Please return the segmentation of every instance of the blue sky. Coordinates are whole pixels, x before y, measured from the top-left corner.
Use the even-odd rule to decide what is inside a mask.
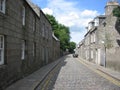
[[[63,24],[69,27],[70,28],[71,36],[71,41],[73,41],[77,43],[78,43],[83,39],[84,35],[86,32],[85,27],[87,26],[88,22],[92,20],[92,19],[98,15],[103,14],[104,14],[104,8],[106,4],[106,2],[109,0],[32,0],[32,2],[36,4],[42,9],[44,13],[50,14],[54,16],[55,16],[55,17],[59,23]]]

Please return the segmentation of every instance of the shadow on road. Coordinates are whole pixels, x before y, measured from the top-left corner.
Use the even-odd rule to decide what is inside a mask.
[[[63,67],[67,64],[67,63],[66,59],[71,58],[71,55],[68,55],[64,57],[61,59],[61,61],[54,70],[54,74],[51,79],[51,83],[50,81],[48,88],[49,90],[53,90],[54,88],[54,86],[58,77],[60,73],[60,71],[62,68]]]
[[[63,67],[67,64],[66,58],[67,59],[68,59],[72,57],[71,55],[67,55],[63,57],[62,57],[60,62],[50,73],[45,79],[37,90],[53,90],[54,88],[54,86],[58,77],[60,73],[60,71],[62,68]]]

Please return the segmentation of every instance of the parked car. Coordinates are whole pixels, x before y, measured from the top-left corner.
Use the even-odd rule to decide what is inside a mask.
[[[79,54],[74,53],[73,55],[74,59],[76,57],[77,59],[78,55]]]

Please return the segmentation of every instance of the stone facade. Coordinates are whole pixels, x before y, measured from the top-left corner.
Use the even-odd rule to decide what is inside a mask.
[[[27,0],[1,0],[6,2],[3,4],[4,10],[0,9],[0,52],[0,90],[4,89],[6,86],[23,77],[33,72],[38,69],[44,65],[49,63],[53,61],[53,57],[55,57],[56,60],[59,56],[60,52],[59,42],[54,40],[52,34],[52,28],[50,23],[44,14],[40,9],[40,8],[36,6]],[[54,52],[53,48],[58,48],[57,55],[58,56],[53,55],[56,51]],[[59,45],[55,45],[56,43]]]
[[[110,68],[114,70],[120,71],[120,40],[120,27],[119,29],[120,24],[117,18],[113,16],[112,11],[112,10],[118,6],[119,6],[119,3],[114,1],[109,1],[111,2],[108,2],[105,8],[106,12],[105,15],[101,15],[96,17],[93,21],[88,24],[88,28],[87,29],[88,31],[86,35],[85,36],[84,40],[80,43],[78,48],[79,54],[79,57],[85,58],[84,59],[92,62],[105,67]],[[83,53],[82,56],[80,53]]]
[[[60,57],[60,49],[59,46],[60,48],[60,43],[59,39],[56,38],[53,32],[53,47],[54,45],[53,52],[53,59],[54,61]]]

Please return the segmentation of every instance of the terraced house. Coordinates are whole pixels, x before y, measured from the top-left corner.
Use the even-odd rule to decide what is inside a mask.
[[[84,40],[82,40],[79,44],[78,48],[78,52],[80,57],[84,58],[84,59],[97,64],[105,67],[110,68],[114,70],[120,71],[120,39],[120,24],[117,17],[113,16],[113,9],[119,6],[119,3],[115,0],[112,0],[108,1],[105,7],[105,15],[100,15],[94,18],[93,21],[89,22],[87,29],[87,33],[85,35]]]
[[[0,90],[1,90],[8,85],[24,76],[29,74],[33,72],[44,65],[49,63],[53,61],[53,60],[55,56],[55,59],[59,58],[59,47],[59,40],[57,39],[53,39],[56,38],[56,37],[52,35],[52,28],[50,23],[44,14],[40,9],[40,8],[32,3],[28,0],[0,0]],[[58,55],[53,55],[56,51]],[[52,49],[54,48],[58,48],[57,50]]]

